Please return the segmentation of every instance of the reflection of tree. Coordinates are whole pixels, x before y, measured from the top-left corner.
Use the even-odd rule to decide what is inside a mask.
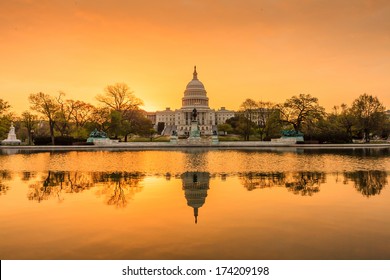
[[[243,186],[249,191],[255,190],[256,189],[269,188],[271,187],[284,185],[285,181],[285,174],[281,172],[272,173],[274,172],[266,173],[260,173],[250,172],[240,175],[240,176]]]
[[[257,189],[269,188],[274,187],[286,187],[290,191],[291,191],[295,194],[299,194],[304,196],[308,195],[310,196],[315,193],[319,192],[320,183],[325,182],[325,173],[315,172],[300,172],[294,173],[274,172],[264,173],[248,172],[250,173],[241,174],[240,177],[243,185],[247,190],[251,191]]]
[[[11,174],[7,171],[0,171],[0,195],[5,195],[8,190],[9,190],[9,186],[3,182],[11,180]]]
[[[48,171],[47,176],[41,178],[38,182],[34,183],[29,186],[28,199],[31,200],[35,200],[39,202],[43,200],[47,200],[52,197],[56,197],[60,201],[62,201],[61,194],[62,192],[68,193],[79,192],[83,190],[88,189],[93,185],[90,176],[87,176],[87,174],[79,172],[71,172],[57,171],[59,172]],[[23,177],[29,178],[30,174],[24,174]]]
[[[24,171],[22,174],[22,180],[25,181],[29,181],[34,177],[35,177],[36,174],[34,172]]]
[[[8,190],[9,190],[9,186],[4,184],[1,180],[0,185],[0,195],[5,195]]]
[[[56,174],[59,173],[63,173],[61,172],[56,172],[48,171],[48,173],[46,177],[42,177],[41,181],[39,181],[29,186],[29,191],[27,195],[28,199],[31,200],[35,200],[39,202],[43,200],[48,200],[48,199],[53,196],[57,196],[60,200],[60,189],[58,180],[61,180],[61,174]]]
[[[128,200],[132,198],[136,194],[134,193],[140,192],[143,188],[138,184],[144,179],[145,175],[137,172],[133,173],[123,172],[116,172],[112,173],[93,173],[93,182],[102,184],[102,189],[97,193],[106,196],[106,201],[108,205],[114,205],[118,207],[126,207]]]
[[[61,195],[64,193],[79,193],[92,187],[96,184],[102,185],[103,186],[98,193],[107,196],[107,205],[115,205],[119,207],[123,207],[127,205],[127,202],[135,193],[140,191],[138,184],[143,178],[145,175],[138,173],[117,172],[111,173],[96,173],[72,172],[57,171],[59,172],[48,171],[47,175],[29,186],[28,199],[40,202],[52,198],[56,198],[60,201],[64,200]],[[24,178],[29,178],[31,174],[23,174]]]
[[[90,174],[81,172],[67,172],[65,175],[65,186],[63,186],[65,192],[70,193],[78,193],[91,188],[92,186],[93,188],[93,182],[91,178]]]
[[[349,180],[353,182],[356,189],[363,195],[368,197],[379,194],[388,182],[387,179],[387,171],[371,170],[369,171],[344,172],[345,183],[347,183]]]
[[[287,189],[295,194],[299,194],[303,196],[310,196],[320,191],[320,184],[326,182],[326,177],[325,173],[319,172],[310,172],[304,171],[306,172],[299,172],[292,174],[291,179],[287,179],[285,185]]]
[[[362,148],[348,149],[333,149],[331,148],[327,149],[305,149],[301,151],[306,155],[315,156],[319,156],[323,155],[332,157],[336,160],[339,160],[341,156],[343,160],[345,158],[350,158],[354,160],[359,160],[373,162],[371,161],[380,162],[384,159],[387,159],[390,155],[390,149],[386,148],[366,148]]]

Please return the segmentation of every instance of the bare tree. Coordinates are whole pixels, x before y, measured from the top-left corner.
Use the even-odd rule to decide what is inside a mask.
[[[323,116],[325,112],[324,108],[319,105],[317,97],[313,97],[309,94],[301,94],[298,96],[294,96],[284,102],[286,103],[276,105],[280,112],[280,118],[283,123],[292,125],[297,132],[301,130],[303,124],[309,120],[314,120],[319,119]]]
[[[37,116],[28,111],[24,111],[22,114],[21,120],[25,127],[26,127],[28,140],[28,145],[31,145],[32,141],[32,138],[33,130],[35,127],[37,120]]]
[[[109,129],[111,118],[110,109],[109,109],[105,107],[96,107],[98,108],[93,108],[93,111],[91,112],[91,116],[93,124],[97,125],[100,130],[104,130],[105,131]]]
[[[71,122],[74,109],[74,101],[72,100],[63,100],[62,96],[66,96],[64,92],[60,92],[58,97],[56,99],[58,103],[59,109],[57,113],[55,115],[55,125],[58,131],[60,132],[61,136],[68,135],[69,135],[70,129],[70,124]]]
[[[3,100],[3,99],[0,98],[0,116],[3,116],[10,108],[11,107],[8,102]]]
[[[258,106],[256,117],[257,115],[257,122],[256,120],[261,141],[263,141],[264,137],[268,137],[280,126],[279,123],[279,110],[276,109],[274,104],[270,102],[259,101],[258,104],[257,102]]]
[[[111,118],[110,123],[110,128],[111,132],[115,134],[116,139],[120,133],[124,133],[126,140],[128,135],[133,130],[132,126],[137,119],[138,113],[140,110],[139,106],[143,105],[143,102],[133,94],[133,93],[125,83],[115,83],[117,84],[106,86],[104,95],[99,95],[96,97],[99,102],[103,103],[104,107],[103,108],[110,110],[110,114]]]
[[[243,135],[245,140],[248,141],[254,127],[254,122],[256,118],[256,112],[258,108],[258,104],[254,100],[250,99],[247,99],[241,104],[240,109],[240,114],[242,118],[242,122],[238,122],[241,124],[242,128]]]
[[[92,114],[94,110],[94,106],[88,103],[81,101],[76,101],[70,100],[69,102],[73,103],[72,104],[73,111],[72,112],[72,118],[75,124],[77,130],[84,127],[87,122],[92,120]]]
[[[104,104],[104,106],[116,111],[123,112],[136,109],[143,104],[142,100],[134,96],[133,92],[130,89],[125,83],[115,83],[117,84],[106,86],[104,95],[98,95],[96,98],[98,101]]]
[[[52,142],[52,146],[53,145],[55,144],[54,135],[55,117],[58,111],[60,111],[60,107],[58,104],[57,100],[53,97],[47,94],[40,92],[35,94],[30,94],[29,99],[29,100],[31,104],[31,109],[35,111],[36,111],[42,115],[47,118],[49,124],[50,134]]]

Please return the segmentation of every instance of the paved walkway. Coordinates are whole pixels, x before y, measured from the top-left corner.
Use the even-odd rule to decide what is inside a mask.
[[[89,150],[110,150],[155,149],[178,149],[187,148],[226,149],[255,148],[303,148],[307,149],[314,148],[312,149],[347,148],[390,148],[390,143],[380,144],[291,144],[270,142],[252,141],[242,141],[220,142],[215,144],[209,143],[188,143],[184,141],[176,144],[168,142],[121,142],[116,144],[104,145],[56,146],[0,146],[0,150],[34,150],[38,151],[42,150],[49,151],[58,151]]]

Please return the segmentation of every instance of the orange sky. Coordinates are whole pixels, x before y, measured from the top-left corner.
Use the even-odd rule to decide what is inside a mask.
[[[185,85],[192,79],[193,66],[197,65],[199,79],[205,84],[211,108],[225,107],[236,110],[245,98],[267,101],[282,102],[294,95],[305,93],[318,97],[321,104],[329,111],[332,106],[344,102],[349,104],[362,93],[377,95],[386,107],[390,108],[390,2],[362,0],[346,1],[330,0],[302,1],[274,0],[173,0],[169,1],[151,0],[76,0],[72,1],[56,0],[9,0],[0,2],[0,98],[9,102],[17,113],[29,108],[28,95],[40,91],[55,95],[61,90],[65,92],[67,98],[83,100],[96,105],[95,96],[103,92],[104,87],[115,82],[126,82],[138,97],[144,101],[146,109],[180,108]]]

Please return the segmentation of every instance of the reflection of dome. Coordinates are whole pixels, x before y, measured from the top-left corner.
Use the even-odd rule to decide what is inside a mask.
[[[209,184],[210,174],[207,172],[186,172],[181,175],[183,186],[183,190],[185,190],[185,197],[187,201],[187,205],[194,208],[195,223],[197,223],[198,209],[204,205],[207,195],[207,191],[209,188]]]
[[[209,108],[208,102],[209,100],[207,96],[206,95],[207,93],[204,86],[202,82],[198,80],[197,75],[196,67],[195,65],[193,75],[193,79],[188,83],[182,99],[182,107],[189,107],[193,108],[194,107]]]

